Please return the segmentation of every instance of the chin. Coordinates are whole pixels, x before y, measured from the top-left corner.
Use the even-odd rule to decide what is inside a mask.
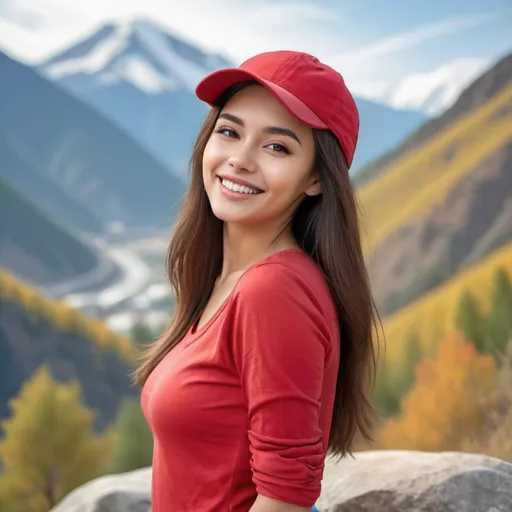
[[[211,205],[214,216],[226,223],[251,223],[251,219],[253,216],[239,211],[235,211],[230,205],[223,205],[215,204]]]

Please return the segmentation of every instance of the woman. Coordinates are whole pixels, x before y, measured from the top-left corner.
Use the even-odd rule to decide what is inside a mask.
[[[153,512],[297,512],[310,510],[319,496],[326,453],[348,455],[357,433],[369,440],[373,411],[369,398],[375,365],[371,328],[375,315],[361,248],[355,199],[348,175],[358,137],[358,108],[339,74],[310,55],[290,50],[259,54],[235,69],[217,70],[198,83],[196,95],[212,107],[200,131],[193,151],[190,187],[170,245],[167,261],[170,281],[176,292],[176,313],[170,329],[145,352],[135,378],[142,387],[142,407],[154,436],[152,495]]]

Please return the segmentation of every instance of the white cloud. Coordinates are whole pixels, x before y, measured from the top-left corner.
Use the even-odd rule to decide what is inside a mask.
[[[38,13],[26,9],[13,0],[4,0],[0,5],[0,16],[11,20],[12,22],[28,29],[37,29],[41,26],[42,18]]]
[[[450,35],[475,26],[481,25],[496,18],[499,13],[495,12],[474,16],[469,16],[444,20],[422,26],[388,37],[367,45],[340,53],[339,55],[332,57],[347,61],[356,61],[361,62],[365,60],[373,60],[402,51],[411,49],[426,41],[443,36]]]
[[[224,53],[236,61],[240,61],[257,52],[286,47],[300,49],[318,54],[324,53],[338,40],[338,48],[342,41],[336,33],[340,19],[336,13],[300,0],[295,3],[281,2],[270,4],[263,1],[239,2],[224,0],[196,0],[188,2],[177,0],[90,0],[83,2],[72,2],[68,0],[15,0],[18,14],[37,16],[44,20],[38,30],[30,30],[17,22],[12,15],[7,19],[0,19],[0,44],[15,57],[25,61],[40,60],[96,28],[98,24],[113,20],[137,17],[149,17],[165,25],[180,35],[213,51]]]
[[[439,79],[439,73],[445,73],[444,67],[440,70],[434,70],[430,72],[410,75],[401,54],[405,54],[412,51],[423,43],[444,36],[448,36],[476,26],[480,26],[497,18],[501,13],[494,12],[484,14],[443,20],[414,28],[376,41],[368,44],[339,52],[327,56],[326,61],[336,69],[345,69],[345,79],[349,87],[358,95],[387,103],[390,91],[397,87],[397,82],[404,80],[402,101],[397,100],[396,106],[414,105],[414,101],[408,102],[403,99],[409,95],[414,96],[419,86],[411,85],[421,83],[422,79],[429,77],[430,81]],[[454,65],[452,74],[456,68],[461,76],[474,76],[475,62],[462,59],[463,63],[458,67]],[[445,91],[447,95],[444,101],[448,104],[448,99],[458,95],[452,91],[460,91],[461,84],[468,82],[463,79],[458,79],[455,73],[453,88],[446,84]],[[465,71],[460,71],[460,66],[465,66]],[[419,107],[421,102],[417,99],[416,103]],[[454,63],[447,63],[451,67]],[[432,107],[432,111],[438,107]]]

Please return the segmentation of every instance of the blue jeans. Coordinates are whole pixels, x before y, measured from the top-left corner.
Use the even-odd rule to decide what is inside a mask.
[[[313,506],[311,510],[311,512],[319,512],[318,508],[315,506]]]

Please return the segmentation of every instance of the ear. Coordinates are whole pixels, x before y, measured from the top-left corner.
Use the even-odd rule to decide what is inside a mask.
[[[311,178],[309,183],[305,190],[305,194],[308,196],[313,196],[320,195],[322,192],[322,186],[318,176],[315,173]]]

